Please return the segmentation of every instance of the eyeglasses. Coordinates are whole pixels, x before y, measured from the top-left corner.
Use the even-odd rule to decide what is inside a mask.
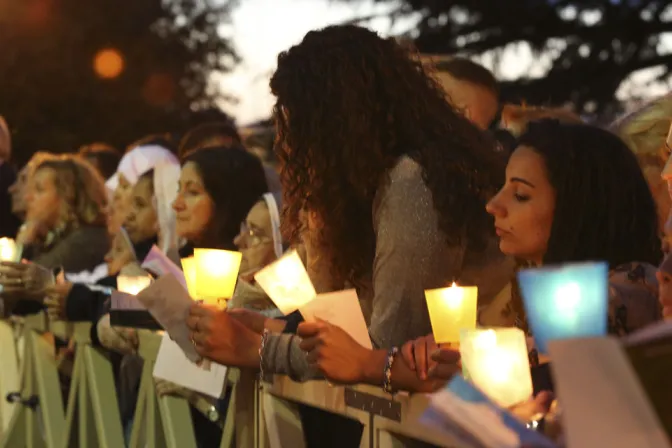
[[[250,247],[272,242],[272,238],[266,235],[261,231],[253,228],[249,228],[245,223],[241,223],[240,235],[245,237],[248,245]]]

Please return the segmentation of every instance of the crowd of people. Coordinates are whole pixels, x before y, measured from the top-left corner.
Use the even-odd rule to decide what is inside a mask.
[[[672,261],[663,262],[672,234],[667,178],[672,178],[666,137],[672,113],[652,113],[672,103],[667,96],[605,129],[589,124],[568,110],[500,104],[497,80],[487,69],[469,60],[455,57],[437,63],[365,28],[347,25],[309,32],[300,43],[281,53],[269,85],[277,100],[273,111],[276,130],[273,156],[262,161],[229,123],[209,123],[196,127],[176,143],[166,136],[151,136],[129,145],[124,154],[105,144],[93,143],[72,154],[37,153],[15,176],[12,172],[10,127],[0,120],[0,182],[8,211],[0,223],[0,232],[23,246],[22,262],[3,262],[0,267],[1,295],[4,315],[23,316],[44,311],[57,320],[92,323],[91,342],[108,353],[115,365],[120,412],[125,430],[131,428],[142,366],[136,330],[110,326],[110,288],[116,288],[116,276],[144,274],[141,264],[154,245],[177,263],[198,248],[238,250],[243,258],[237,288],[226,310],[195,302],[186,321],[197,353],[219,364],[287,375],[298,382],[320,377],[341,384],[367,383],[388,391],[433,392],[461,371],[459,350],[435,343],[424,291],[457,283],[478,286],[478,325],[529,329],[515,273],[522,267],[602,260],[610,265],[608,331],[620,337],[672,316]],[[343,330],[326,322],[304,322],[299,312],[283,316],[254,279],[253,275],[291,249],[298,249],[317,293],[356,288],[373,348],[364,348]],[[189,399],[199,446],[219,446],[223,409],[228,405],[228,391],[219,401],[159,380],[156,391]],[[307,446],[359,446],[361,426],[314,409],[301,408]],[[513,410],[523,421],[549,409],[549,394],[542,393]],[[68,356],[69,341],[58,341],[58,356]],[[196,403],[205,399],[216,412],[204,414]],[[530,347],[530,366],[545,362]]]

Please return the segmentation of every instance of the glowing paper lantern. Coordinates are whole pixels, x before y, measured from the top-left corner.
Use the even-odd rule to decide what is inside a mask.
[[[0,261],[18,262],[21,258],[21,246],[16,243],[14,239],[4,237],[0,239]]]
[[[131,276],[119,275],[117,278],[117,290],[128,294],[137,295],[141,291],[148,287],[151,283],[152,279],[150,276]]]
[[[543,354],[548,354],[547,343],[551,340],[584,337],[597,337],[606,335],[608,308],[608,265],[602,261],[593,263],[579,263],[547,268],[523,270],[518,273],[518,279],[529,323],[538,349]]]
[[[451,287],[431,290],[426,290],[425,295],[434,336],[436,343],[457,343],[460,339],[460,329],[474,329],[476,325],[477,297],[478,293],[477,287],[458,287],[454,282]]]
[[[469,379],[496,403],[503,407],[509,407],[527,400],[531,397],[533,390],[526,340],[525,335],[522,330],[515,328],[500,328],[496,329],[480,329],[462,330],[460,340],[461,361],[464,369],[469,372]]]
[[[194,249],[195,281],[195,296],[206,303],[216,305],[223,299],[230,299],[233,295],[237,281],[240,266],[243,255],[239,252],[211,249]]]
[[[291,251],[273,263],[264,268],[255,275],[255,279],[283,314],[288,314],[298,309],[312,300],[316,297],[316,291],[297,252]]]
[[[189,294],[192,298],[197,299],[196,294],[196,266],[194,257],[181,258],[181,262],[187,288]]]

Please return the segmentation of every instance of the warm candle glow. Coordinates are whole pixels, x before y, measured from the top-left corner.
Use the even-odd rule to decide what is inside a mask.
[[[283,314],[288,314],[296,310],[312,300],[317,296],[313,285],[299,256],[296,251],[291,251],[273,263],[264,268],[255,275],[255,279]]]
[[[119,275],[117,278],[117,290],[121,292],[129,294],[136,295],[150,285],[152,280],[151,276],[131,276]]]
[[[477,329],[465,330],[461,331],[460,346],[461,358],[463,367],[469,374],[469,379],[494,401],[502,407],[509,407],[525,401],[532,395],[533,391],[526,340],[524,333],[519,328],[502,328],[500,329]]]
[[[425,291],[425,295],[434,336],[436,343],[457,343],[460,339],[460,329],[473,329],[476,325],[476,317],[478,292],[477,287],[460,287],[453,283],[452,287]]]
[[[547,344],[549,340],[586,337],[597,337],[606,335],[608,307],[608,267],[606,263],[581,263],[538,269],[521,270],[517,275],[528,319],[539,353],[547,354]]]
[[[242,254],[238,252],[210,249],[195,249],[194,253],[195,275],[195,283],[196,297],[206,303],[218,305],[222,299],[226,300],[231,298],[234,292],[238,277],[239,270],[242,258]]]
[[[196,266],[194,257],[181,258],[181,262],[187,288],[189,294],[193,299],[197,299],[196,292]]]
[[[20,261],[21,253],[20,246],[16,244],[14,239],[4,237],[0,239],[0,261],[5,261],[16,262]]]

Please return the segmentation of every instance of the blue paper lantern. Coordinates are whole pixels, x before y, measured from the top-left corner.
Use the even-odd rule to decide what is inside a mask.
[[[540,353],[547,354],[547,342],[553,340],[586,337],[595,337],[604,336],[607,331],[608,299],[608,266],[606,262],[591,262],[522,270],[518,274],[518,279],[530,328],[533,334],[536,345]]]

